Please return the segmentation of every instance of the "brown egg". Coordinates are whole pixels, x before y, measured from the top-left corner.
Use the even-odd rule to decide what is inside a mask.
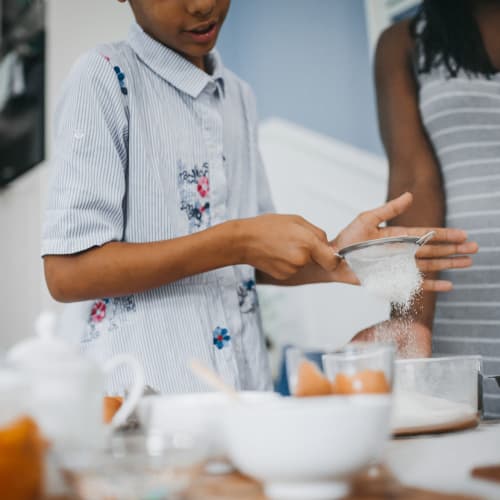
[[[106,423],[110,423],[112,419],[116,413],[120,408],[123,402],[123,398],[116,396],[108,396],[104,397],[103,406],[103,421]]]
[[[335,394],[381,394],[390,392],[390,387],[383,371],[369,370],[363,370],[351,376],[341,373],[337,374],[332,385],[332,392]]]
[[[346,395],[353,393],[352,382],[351,377],[343,373],[338,373],[335,378],[334,382],[331,385],[331,391],[333,394]]]
[[[331,385],[327,378],[323,376],[320,371],[314,363],[307,361],[302,361],[298,368],[297,385],[295,391],[295,396],[301,397],[326,395],[331,394]]]

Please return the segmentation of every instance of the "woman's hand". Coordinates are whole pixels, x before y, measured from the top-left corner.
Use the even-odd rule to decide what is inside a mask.
[[[295,275],[300,270],[312,264],[329,273],[335,269],[339,261],[329,243],[325,232],[315,226],[299,216],[267,214],[252,218],[240,220],[236,228],[236,247],[240,249],[241,262],[251,265],[263,273],[277,280],[285,280]]]
[[[470,267],[473,259],[463,254],[475,254],[479,248],[475,242],[467,242],[467,234],[462,230],[447,228],[433,228],[380,227],[381,224],[398,216],[407,210],[414,199],[410,193],[406,193],[380,207],[362,213],[340,232],[336,239],[331,243],[336,251],[346,246],[368,240],[390,237],[403,236],[421,236],[430,231],[435,231],[435,235],[431,242],[421,247],[416,254],[418,266],[422,272],[434,272],[448,269]],[[335,270],[335,280],[347,283],[358,284],[358,280],[344,260]],[[427,291],[448,291],[453,287],[450,281],[425,279],[422,288]]]
[[[417,322],[413,322],[397,319],[391,319],[365,329],[358,333],[352,340],[354,342],[361,341],[370,342],[374,341],[387,342],[391,341],[395,343],[398,358],[408,358],[427,357],[431,356],[431,332],[429,328],[421,323]]]

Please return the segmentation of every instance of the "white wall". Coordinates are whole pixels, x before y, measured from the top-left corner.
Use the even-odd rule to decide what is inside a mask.
[[[31,335],[33,320],[43,307],[54,307],[45,287],[39,254],[41,217],[50,165],[50,160],[22,177],[0,193],[0,351],[6,348],[23,336]],[[131,19],[128,5],[119,3],[115,0],[47,0],[47,104],[47,158],[50,158],[50,132],[54,105],[60,86],[72,63],[80,54],[98,43],[122,38],[126,35]]]

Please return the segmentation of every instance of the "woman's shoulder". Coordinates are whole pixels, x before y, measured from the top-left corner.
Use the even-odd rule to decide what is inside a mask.
[[[407,19],[397,22],[384,30],[378,39],[376,51],[376,60],[384,62],[390,62],[396,60],[406,59],[412,56],[415,46],[415,41],[412,32],[412,20]]]

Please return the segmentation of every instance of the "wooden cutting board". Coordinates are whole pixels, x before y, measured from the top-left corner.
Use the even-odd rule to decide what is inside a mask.
[[[353,485],[351,494],[345,500],[472,500],[476,500],[476,497],[464,496],[459,494],[453,495],[415,488],[405,487],[396,480],[385,467],[372,467],[364,473],[353,478]],[[236,473],[222,476],[202,476],[199,480],[190,490],[186,500],[266,500],[262,487],[259,483],[241,475]]]
[[[414,427],[410,427],[397,429],[393,432],[393,437],[404,437],[421,435],[426,434],[437,434],[460,431],[474,428],[479,425],[479,416],[470,418],[444,424]]]
[[[447,494],[429,490],[404,486],[395,478],[385,466],[374,466],[351,478],[352,492],[345,500],[478,500],[478,497],[468,496],[458,494]],[[203,473],[194,480],[188,492],[183,496],[183,500],[267,500],[261,484],[249,478],[237,473],[218,475]],[[76,476],[72,473],[65,473],[68,480],[68,486],[74,486],[78,483],[83,490],[90,491],[85,485],[86,481],[85,476]],[[90,485],[93,489],[92,500],[101,500],[105,497],[95,490],[95,483]],[[72,496],[53,498],[47,498],[43,500],[80,500],[76,494]]]

